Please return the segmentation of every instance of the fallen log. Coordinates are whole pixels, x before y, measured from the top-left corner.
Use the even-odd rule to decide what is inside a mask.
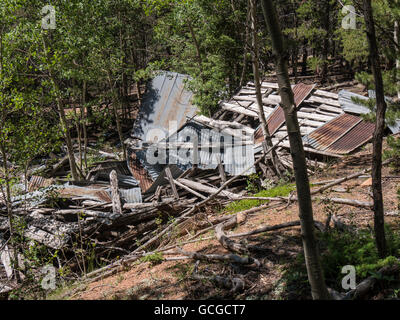
[[[198,190],[198,191],[206,193],[211,194],[215,193],[218,189],[214,187],[210,187],[204,184],[182,178],[180,178],[176,180],[181,183],[190,188]],[[220,194],[225,197],[227,197],[231,199],[234,199],[238,197],[237,195],[228,191],[221,191]]]
[[[350,199],[341,198],[319,197],[312,197],[313,201],[317,200],[328,201],[335,203],[353,206],[359,207],[370,208],[373,206],[373,202],[368,202]],[[282,202],[287,201],[296,201],[298,200],[297,196],[294,196],[290,198],[288,197],[250,197],[242,196],[235,200],[249,199],[250,200],[272,201],[278,201]]]
[[[200,198],[204,200],[205,198],[206,200],[206,197],[190,188],[187,186],[176,180],[173,180],[175,184],[187,191]]]
[[[250,265],[254,264],[258,267],[260,267],[260,262],[256,259],[249,257],[241,257],[237,255],[233,254],[219,255],[221,254],[204,254],[196,252],[191,252],[185,251],[178,247],[179,252],[184,255],[190,257],[191,259],[203,261],[217,261],[233,263],[245,265]]]

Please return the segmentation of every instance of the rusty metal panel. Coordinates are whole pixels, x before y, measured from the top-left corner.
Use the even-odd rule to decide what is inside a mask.
[[[285,120],[285,116],[282,107],[277,106],[267,119],[268,129],[271,136],[284,124]],[[299,83],[292,87],[294,98],[295,104],[298,109],[301,104],[311,93],[315,86],[315,84],[310,85]],[[262,129],[260,126],[256,132],[255,131],[254,137],[255,143],[259,143],[263,141],[263,134]]]
[[[309,85],[302,83],[297,83],[293,88],[294,99],[296,107],[298,108],[301,104],[310,94],[314,88],[315,86],[315,84]]]
[[[267,120],[268,130],[271,136],[282,126],[285,121],[285,117],[284,112],[282,107],[278,106],[275,109],[268,118]],[[261,134],[262,136],[262,129],[260,126]]]
[[[187,117],[192,117],[197,113],[197,108],[191,104],[192,92],[185,89],[185,82],[188,78],[188,76],[172,72],[161,71],[148,85],[148,90],[144,96],[138,117],[133,130],[133,135],[145,142],[149,130],[154,129],[160,130],[164,133],[164,137],[159,137],[159,141],[167,137],[169,128],[169,121],[176,121],[178,130],[186,121]]]
[[[77,197],[78,199],[79,197],[86,198],[90,198],[94,200],[106,202],[111,202],[111,198],[109,193],[104,189],[97,189],[86,187],[82,187],[71,185],[69,185],[64,187],[58,191],[60,196],[62,197],[71,198]]]
[[[129,155],[128,164],[130,171],[135,179],[139,182],[139,185],[142,191],[143,192],[144,192],[150,188],[153,183],[153,180],[146,169],[143,166],[135,153],[133,153]]]
[[[324,151],[340,154],[346,154],[351,152],[365,143],[372,139],[375,127],[374,123],[367,122],[365,121],[361,121],[347,133],[332,144]]]
[[[55,179],[49,178],[51,179],[47,179],[41,176],[32,176],[29,182],[28,189],[29,192],[31,192],[39,189],[42,188],[48,187],[53,184],[54,180]]]
[[[304,143],[310,146],[315,149],[320,150],[324,150],[332,144],[343,136],[360,122],[363,120],[360,117],[344,113],[336,118],[335,118],[303,138]]]

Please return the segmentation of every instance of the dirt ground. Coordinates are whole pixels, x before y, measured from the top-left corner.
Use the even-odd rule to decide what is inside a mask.
[[[241,240],[251,244],[255,244],[261,249],[251,255],[261,261],[261,267],[247,266],[237,266],[220,263],[201,262],[198,267],[198,274],[209,276],[237,277],[245,281],[245,291],[235,292],[218,286],[211,280],[196,280],[191,277],[196,261],[190,259],[171,261],[164,261],[160,263],[144,262],[136,262],[125,271],[121,271],[117,274],[89,284],[83,290],[70,295],[67,299],[89,300],[110,299],[247,299],[275,299],[290,298],[290,294],[282,294],[285,289],[285,282],[283,278],[285,268],[297,258],[302,249],[299,227],[293,227],[272,232],[264,233]],[[287,222],[299,220],[297,204],[293,203],[286,208],[285,204],[249,215],[244,223],[226,234],[249,231],[267,225],[275,225]],[[355,155],[346,157],[337,163],[309,178],[314,182],[336,179],[369,167],[371,156],[371,144]],[[386,217],[386,223],[392,224],[399,222],[397,191],[400,185],[400,177],[391,171],[389,167],[383,167],[383,189]],[[329,192],[329,196],[367,201],[372,201],[370,184],[367,177],[361,177],[336,186]],[[342,205],[331,207],[344,224],[373,228],[373,212],[368,209]],[[181,246],[185,251],[196,251],[202,253],[215,253],[224,254],[228,253],[215,239],[201,240],[214,235],[214,230],[210,231],[197,238],[197,242]],[[325,223],[327,216],[327,205],[317,201],[313,203],[314,219]],[[180,256],[179,253],[164,257]]]

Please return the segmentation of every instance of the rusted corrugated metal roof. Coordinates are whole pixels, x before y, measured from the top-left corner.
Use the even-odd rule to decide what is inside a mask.
[[[282,107],[278,106],[277,106],[271,115],[269,116],[267,120],[268,130],[270,135],[273,135],[285,121],[285,117],[284,112]]]
[[[315,84],[309,85],[302,83],[297,83],[293,88],[294,99],[296,107],[298,108],[301,104],[309,95],[314,88],[315,86]]]
[[[324,150],[327,148],[337,140],[343,136],[360,122],[363,120],[360,117],[344,113],[336,118],[335,118],[306,136],[303,140],[305,144],[310,146],[315,149],[320,150]]]
[[[374,123],[363,121],[359,122],[359,123],[343,136],[330,145],[325,151],[340,154],[345,154],[349,153],[362,145],[372,139],[375,127]]]
[[[283,111],[282,107],[278,106],[277,106],[267,119],[268,130],[271,137],[281,126],[282,126],[285,121],[284,111]],[[264,139],[262,128],[261,125],[256,131],[254,135],[254,138],[255,144],[261,143]]]
[[[268,129],[269,133],[271,136],[284,124],[285,120],[285,116],[282,107],[277,106],[267,119]],[[299,83],[292,88],[294,96],[295,105],[296,105],[297,109],[301,104],[309,95],[312,91],[316,85],[310,85]],[[263,134],[262,129],[260,126],[255,133],[254,138],[256,144],[263,141]]]

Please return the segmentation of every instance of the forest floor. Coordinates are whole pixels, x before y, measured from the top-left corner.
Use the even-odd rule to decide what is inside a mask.
[[[62,289],[48,296],[48,299],[102,300],[107,299],[237,299],[310,299],[310,292],[304,264],[302,260],[302,248],[300,227],[293,227],[247,237],[247,243],[257,245],[260,250],[251,256],[261,261],[261,267],[243,266],[215,262],[202,262],[198,265],[197,274],[211,276],[238,277],[245,282],[245,289],[237,292],[219,286],[208,280],[196,280],[192,276],[196,261],[191,259],[172,261],[164,261],[158,257],[138,260],[134,264],[112,276],[85,285],[78,290],[71,291],[71,287]],[[249,215],[244,223],[232,230],[236,233],[249,231],[267,225],[274,225],[299,220],[297,202],[292,202],[289,206],[283,205],[279,207],[271,208]],[[373,230],[373,210],[342,205],[327,208],[327,203],[313,202],[314,220],[325,223],[327,216],[327,210],[331,210],[347,225]],[[336,179],[369,167],[372,145],[368,144],[362,151],[347,157],[309,178],[313,182]],[[385,211],[388,215],[385,222],[399,231],[398,204],[397,191],[400,186],[400,178],[393,173],[391,168],[384,166],[382,176]],[[371,201],[369,179],[364,177],[348,181],[330,190],[328,196],[367,201]],[[183,250],[192,252],[225,254],[229,253],[213,236],[215,230],[211,230],[197,238],[197,242],[180,246]],[[209,208],[211,217],[227,213],[219,211],[214,212]],[[334,286],[337,279],[328,279],[327,283]],[[387,296],[393,297],[393,292],[399,292],[392,289]],[[174,240],[177,245],[183,238]]]

